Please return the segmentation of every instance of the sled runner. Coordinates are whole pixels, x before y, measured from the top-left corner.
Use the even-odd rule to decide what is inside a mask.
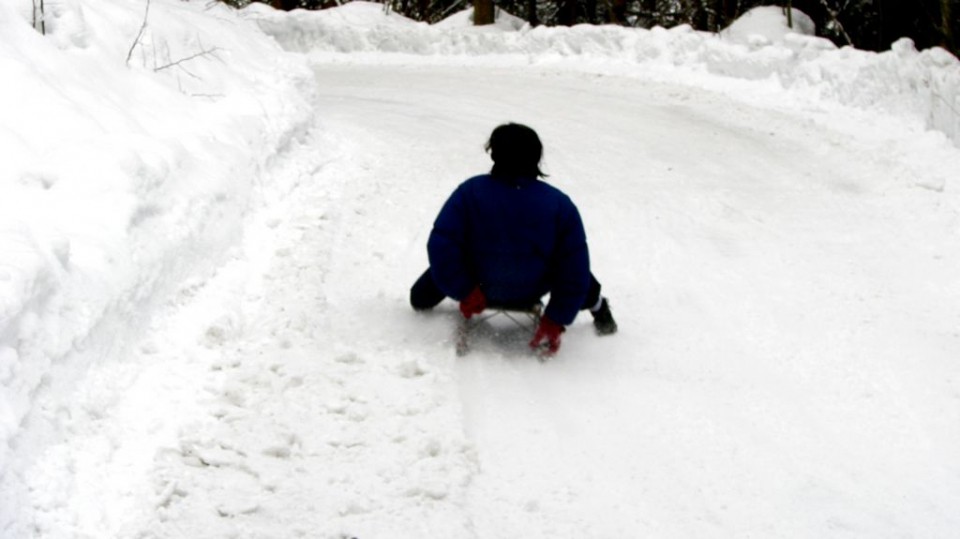
[[[470,352],[471,342],[475,336],[479,327],[489,325],[490,320],[496,317],[502,317],[510,321],[517,327],[523,330],[522,334],[527,338],[532,337],[539,323],[544,306],[540,301],[529,305],[521,305],[511,306],[495,305],[487,307],[487,312],[469,319],[461,317],[458,323],[456,334],[456,354],[461,357]],[[537,350],[537,357],[543,362],[546,358],[546,354]],[[498,331],[494,329],[492,334],[496,335]]]

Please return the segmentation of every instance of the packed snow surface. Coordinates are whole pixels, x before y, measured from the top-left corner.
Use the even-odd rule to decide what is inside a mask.
[[[499,538],[504,537],[954,537],[960,520],[960,202],[957,191],[960,65],[941,49],[917,52],[907,40],[881,55],[841,48],[786,26],[779,10],[753,11],[718,37],[681,29],[532,28],[504,13],[493,27],[472,28],[466,11],[430,27],[361,1],[323,12],[278,13],[260,5],[238,12],[202,1],[68,0],[47,5],[46,37],[31,28],[30,4],[0,7],[0,240],[0,538],[143,537]],[[547,179],[577,202],[587,227],[592,263],[622,329],[612,337],[597,337],[585,313],[567,330],[559,356],[541,365],[525,350],[526,330],[496,317],[479,333],[470,356],[454,356],[455,303],[418,315],[407,307],[407,288],[426,266],[425,242],[437,210],[459,181],[490,168],[482,144],[492,128],[507,120],[536,127],[545,143]]]

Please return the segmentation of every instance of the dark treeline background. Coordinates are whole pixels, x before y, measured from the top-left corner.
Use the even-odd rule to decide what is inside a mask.
[[[958,35],[960,31],[960,0],[637,0],[378,0],[393,10],[417,21],[436,22],[457,11],[474,6],[477,24],[492,22],[494,10],[499,8],[522,18],[535,25],[614,24],[650,28],[655,26],[670,27],[687,24],[698,30],[719,31],[747,10],[760,5],[792,6],[810,16],[817,25],[818,33],[840,45],[850,45],[862,49],[879,51],[888,49],[891,43],[902,37],[912,38],[920,49],[938,45],[958,55]],[[337,0],[222,0],[238,7],[257,1],[268,3],[279,9],[321,9],[337,6]]]

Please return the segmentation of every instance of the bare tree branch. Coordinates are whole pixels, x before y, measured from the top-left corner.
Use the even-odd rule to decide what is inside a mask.
[[[845,2],[842,6],[839,6],[835,9],[829,4],[827,0],[820,0],[820,2],[826,11],[830,19],[827,23],[827,28],[828,28],[842,36],[848,45],[853,45],[853,41],[841,22],[839,20],[839,16],[846,7],[849,2]]]

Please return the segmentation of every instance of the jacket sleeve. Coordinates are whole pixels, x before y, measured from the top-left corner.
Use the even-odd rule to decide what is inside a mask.
[[[569,198],[565,198],[558,216],[557,230],[558,238],[556,253],[551,261],[551,273],[552,277],[550,299],[544,315],[557,323],[565,326],[571,324],[585,302],[589,286],[590,270],[589,255],[585,232],[580,215],[576,207]]]
[[[429,238],[427,247],[431,274],[438,287],[445,295],[459,301],[466,297],[476,285],[470,271],[466,246],[468,238],[468,224],[466,212],[465,188],[462,184],[451,195],[443,206],[435,222]]]

